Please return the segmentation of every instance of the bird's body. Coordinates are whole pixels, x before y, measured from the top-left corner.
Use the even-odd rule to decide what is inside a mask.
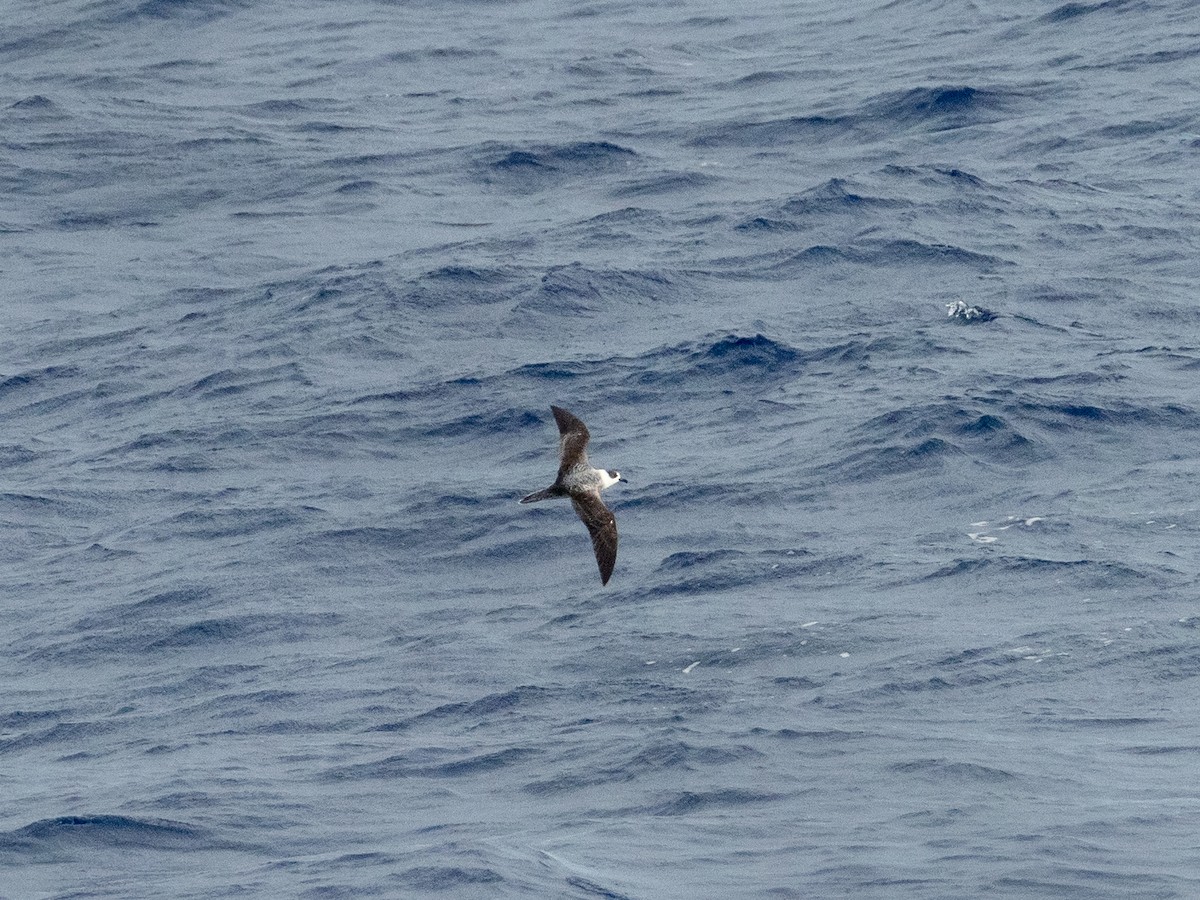
[[[590,435],[585,424],[570,412],[560,407],[551,406],[560,432],[560,465],[556,481],[549,487],[525,496],[519,502],[528,503],[562,497],[570,498],[574,509],[590,533],[603,584],[607,584],[615,565],[618,540],[618,532],[614,516],[601,499],[599,492],[622,480],[619,472],[593,468],[588,461],[586,450]]]

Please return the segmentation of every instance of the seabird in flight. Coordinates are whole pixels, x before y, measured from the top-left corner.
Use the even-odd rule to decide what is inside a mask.
[[[556,406],[551,406],[560,434],[560,465],[556,481],[549,487],[525,496],[519,503],[531,503],[559,497],[569,497],[577,514],[589,530],[603,585],[607,584],[613,571],[617,554],[618,532],[614,516],[601,500],[600,492],[618,482],[627,482],[617,471],[592,468],[588,461],[586,450],[590,435],[586,425],[569,411]]]

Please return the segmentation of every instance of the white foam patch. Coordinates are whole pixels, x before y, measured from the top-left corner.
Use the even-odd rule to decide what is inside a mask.
[[[948,317],[961,321],[969,322],[978,320],[987,321],[995,315],[984,308],[971,305],[961,299],[945,305]]]
[[[1009,515],[1005,517],[1004,524],[1000,524],[985,520],[970,523],[967,528],[974,529],[967,532],[967,537],[974,542],[984,544],[994,543],[999,539],[996,533],[1003,532],[1015,527],[1029,528],[1047,520],[1043,516],[1021,516]]]

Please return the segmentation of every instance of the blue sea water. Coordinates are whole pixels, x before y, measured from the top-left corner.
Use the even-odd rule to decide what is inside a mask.
[[[0,462],[0,897],[1191,898],[1200,895],[1200,499],[1200,23],[1186,0],[811,3],[445,2],[248,3],[241,0],[13,0],[0,37],[0,278]],[[552,479],[557,464],[552,402],[588,421],[593,461],[630,479],[606,493],[622,532],[615,575],[601,588],[586,532],[566,503],[516,504]]]

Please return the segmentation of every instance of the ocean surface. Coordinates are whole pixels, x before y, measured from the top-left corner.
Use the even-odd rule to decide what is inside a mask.
[[[1197,898],[1200,890],[1200,23],[1193,0],[790,2],[263,2],[240,0],[12,0],[0,36],[0,891],[2,898],[926,898]],[[586,531],[565,502],[518,506],[557,469],[556,403],[589,423],[592,461],[629,479],[605,492],[622,534],[615,574],[602,588]]]

